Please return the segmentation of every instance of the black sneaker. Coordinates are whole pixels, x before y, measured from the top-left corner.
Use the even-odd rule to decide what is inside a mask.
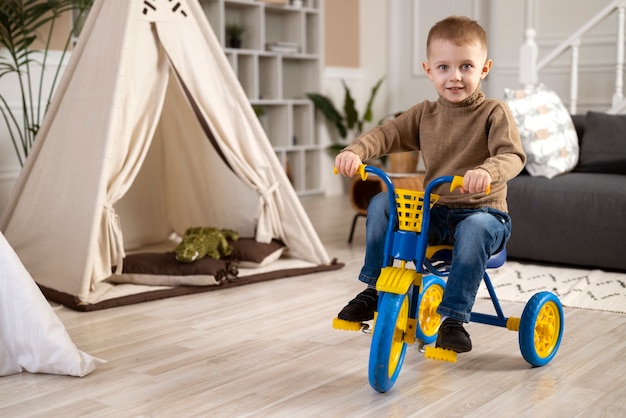
[[[374,314],[377,308],[378,297],[377,290],[369,288],[360,293],[343,308],[338,315],[338,319],[354,322],[360,322],[372,320],[374,318]]]
[[[438,332],[436,343],[436,347],[447,349],[460,353],[471,351],[472,345],[470,337],[468,333],[464,328],[462,322],[448,317],[441,325]]]

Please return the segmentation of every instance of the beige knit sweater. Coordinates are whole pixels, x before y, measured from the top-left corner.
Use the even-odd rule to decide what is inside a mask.
[[[525,157],[514,118],[504,102],[493,99],[486,99],[479,87],[473,94],[460,103],[453,103],[441,98],[434,102],[426,101],[416,104],[396,118],[355,139],[344,151],[353,151],[364,161],[395,152],[420,150],[426,167],[425,184],[437,177],[451,175],[462,175],[470,169],[481,168],[487,170],[492,178],[491,193],[462,194],[457,191],[450,193],[448,186],[442,186],[436,192],[442,196],[438,203],[451,207],[473,208],[488,206],[507,212],[506,183],[521,171],[525,163]]]

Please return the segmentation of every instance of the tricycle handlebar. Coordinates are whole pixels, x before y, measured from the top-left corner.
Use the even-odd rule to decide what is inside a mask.
[[[379,168],[373,166],[369,166],[365,164],[360,164],[357,171],[363,181],[367,180],[368,174],[369,172],[373,173],[383,180],[387,186],[393,189],[394,187],[393,182],[386,172]],[[434,180],[428,185],[433,187],[427,187],[425,193],[430,193],[434,187],[446,183],[450,183],[450,190],[451,192],[463,186],[463,176],[444,176]],[[488,186],[487,190],[484,192],[488,195],[492,186]],[[335,166],[333,174],[338,175],[338,170]],[[438,179],[442,179],[442,181],[437,181]]]

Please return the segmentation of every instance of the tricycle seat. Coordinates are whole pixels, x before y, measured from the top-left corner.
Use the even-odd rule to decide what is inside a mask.
[[[430,263],[434,265],[437,263],[445,265],[450,265],[452,261],[452,252],[453,246],[447,245],[439,245],[427,247],[426,254],[426,258]],[[506,262],[507,256],[506,247],[504,249],[490,257],[487,262],[486,268],[491,269],[499,268]]]

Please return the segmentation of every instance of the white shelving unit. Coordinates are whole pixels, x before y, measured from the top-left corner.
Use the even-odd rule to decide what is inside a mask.
[[[315,110],[312,102],[306,96],[306,92],[319,92],[322,67],[322,14],[323,0],[303,0],[301,5],[291,5],[289,0],[282,4],[278,1],[242,0],[201,0],[202,6],[242,86],[255,110],[261,111],[259,118],[278,157],[290,178],[298,195],[322,193],[321,166],[324,149],[316,135]],[[229,48],[225,25],[232,23],[242,24],[246,29],[242,36],[241,48]],[[270,50],[268,46],[279,42],[296,46],[297,51]]]

